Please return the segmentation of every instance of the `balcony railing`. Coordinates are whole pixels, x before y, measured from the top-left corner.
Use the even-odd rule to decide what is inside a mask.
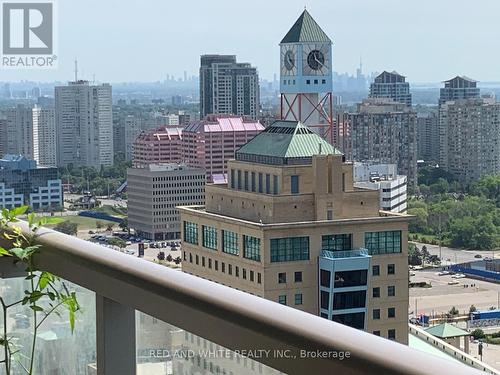
[[[336,251],[322,250],[321,252],[321,256],[328,259],[350,258],[355,257],[368,257],[369,255],[368,250],[366,249],[352,249],[354,250]]]
[[[96,325],[97,375],[136,375],[136,347],[135,310],[139,311],[234,351],[254,350],[269,350],[273,353],[286,353],[290,355],[270,355],[259,357],[258,362],[288,374],[437,374],[441,373],[466,374],[479,373],[469,367],[417,351],[405,346],[253,295],[97,245],[83,240],[42,228],[36,241],[42,249],[34,261],[39,267],[96,293]],[[340,360],[333,353],[349,353],[350,357]],[[28,227],[25,223],[18,223],[26,232]],[[5,265],[6,258],[0,258]]]

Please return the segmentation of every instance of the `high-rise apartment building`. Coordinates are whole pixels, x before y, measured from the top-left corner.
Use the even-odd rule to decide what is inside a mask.
[[[189,165],[205,169],[209,180],[212,180],[215,175],[227,175],[227,162],[235,157],[235,151],[261,132],[264,128],[258,121],[248,120],[242,117],[225,115],[223,116],[211,115],[200,121],[196,121],[191,123],[182,130],[182,159]]]
[[[378,164],[362,163],[354,162],[354,186],[358,188],[373,189],[378,190],[380,194],[379,201],[381,210],[402,213],[406,212],[407,206],[407,176],[398,175],[396,164]]]
[[[343,161],[343,155],[305,125],[295,121],[278,121],[259,134],[236,152],[236,159],[228,162],[229,176],[228,184],[208,184],[205,189],[206,206],[179,207],[182,223],[183,255],[183,271],[229,286],[403,343],[408,342],[408,294],[407,227],[410,216],[379,211],[378,190],[354,189],[352,164]]]
[[[480,90],[477,86],[477,81],[476,81],[465,76],[457,76],[451,79],[444,82],[444,87],[440,89],[440,95],[439,104],[442,104],[448,101],[451,101],[463,99],[480,98]]]
[[[28,158],[33,159],[35,156],[35,147],[37,143],[37,139],[35,137],[33,126],[33,117],[32,108],[23,105],[19,105],[14,108],[6,109],[7,131],[7,142],[6,153],[22,155]]]
[[[201,117],[211,114],[231,114],[243,116],[247,116],[255,120],[258,117],[259,109],[259,80],[257,70],[248,63],[237,63],[235,55],[202,55],[200,69],[200,111]]]
[[[136,139],[133,144],[133,165],[137,168],[144,168],[151,164],[157,164],[180,163],[182,160],[182,128],[168,127],[159,127],[159,128],[143,131]]]
[[[109,166],[113,164],[113,131],[112,108],[112,90],[110,84],[92,85],[87,81],[80,81],[71,82],[66,86],[56,86],[55,91],[56,113],[57,147],[57,166],[66,166],[71,165],[75,167],[84,166],[92,166],[98,168],[102,166]]]
[[[446,170],[455,175],[462,183],[469,183],[480,178],[485,175],[500,173],[500,104],[493,100],[477,99],[465,99],[467,100],[447,101],[440,106],[439,117],[440,146],[439,165]]]
[[[412,97],[410,91],[409,83],[407,82],[405,77],[394,71],[390,72],[384,71],[374,79],[374,82],[370,86],[370,98],[391,98],[396,102],[405,104],[411,107],[412,103]]]
[[[135,141],[142,131],[141,126],[142,124],[141,119],[136,116],[132,115],[128,115],[123,119],[124,125],[124,130],[125,160],[129,161],[133,159],[133,146]]]
[[[439,117],[436,111],[417,114],[417,158],[426,162],[438,163],[439,157]]]
[[[363,101],[358,107],[357,112],[346,114],[348,125],[349,153],[348,158],[353,161],[389,164],[396,164],[399,173],[408,177],[408,185],[414,187],[416,183],[417,155],[416,127],[417,121],[417,115],[410,107],[402,103],[397,103],[390,99],[382,98],[371,98]]]
[[[56,138],[55,113],[54,108],[48,107],[42,107],[36,106],[32,109],[34,140],[35,138],[34,149],[34,158],[38,163],[39,165],[49,167],[56,167],[57,165],[56,151],[57,147]]]
[[[7,120],[4,118],[0,118],[0,158],[7,154],[7,141],[8,143],[7,136]]]
[[[205,173],[204,169],[191,168],[184,165],[174,164],[151,164],[144,168],[129,168],[127,172],[128,216],[128,225],[135,230],[138,235],[145,239],[156,240],[176,239],[180,237],[180,215],[176,207],[182,205],[204,205]]]

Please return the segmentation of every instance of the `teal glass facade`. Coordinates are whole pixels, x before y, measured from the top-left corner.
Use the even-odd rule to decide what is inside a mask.
[[[271,262],[299,261],[304,260],[310,260],[309,247],[309,237],[289,237],[287,238],[278,238],[270,240],[270,250]]]
[[[198,245],[198,225],[195,223],[184,221],[184,241],[188,243]]]
[[[322,250],[335,251],[345,251],[352,250],[352,234],[334,234],[330,235],[322,235]]]
[[[381,232],[365,232],[365,246],[368,250],[370,255],[386,254],[395,253],[399,253],[402,251],[401,236],[401,231],[385,231]]]
[[[230,231],[223,230],[223,247],[222,251],[229,254],[235,255],[239,255],[238,241],[238,237],[237,233]]]
[[[243,238],[243,254],[244,258],[252,260],[259,261],[261,260],[260,245],[260,238],[258,238],[251,236],[244,235]]]
[[[203,247],[214,250],[217,250],[217,229],[213,227],[203,225],[202,228],[202,241]]]

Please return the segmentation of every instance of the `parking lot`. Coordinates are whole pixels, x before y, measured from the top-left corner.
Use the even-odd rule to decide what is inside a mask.
[[[410,276],[410,282],[420,282],[424,281],[431,284],[432,288],[410,288],[410,312],[417,310],[416,314],[438,314],[448,312],[452,307],[456,307],[460,313],[468,313],[470,306],[473,305],[478,309],[486,309],[498,306],[500,291],[500,284],[473,279],[466,277],[457,279],[450,275],[438,276],[438,270],[422,270],[413,272],[416,276]],[[452,281],[456,285],[449,285]]]

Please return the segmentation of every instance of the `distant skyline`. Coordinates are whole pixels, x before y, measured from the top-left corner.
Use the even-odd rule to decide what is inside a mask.
[[[279,42],[306,6],[308,10],[333,41],[334,71],[354,74],[362,56],[364,72],[395,70],[406,76],[409,82],[440,82],[457,75],[467,75],[479,81],[500,81],[500,74],[498,70],[500,29],[496,26],[500,3],[495,0],[479,0],[475,2],[460,0],[425,0],[406,2],[395,0],[357,0],[305,1],[293,0],[238,2],[228,0],[196,1],[125,0],[87,1],[66,0],[57,2],[58,16],[58,70],[0,70],[0,81],[30,80],[43,82],[72,80],[74,76],[74,58],[78,59],[81,78],[104,82],[163,81],[168,73],[177,77],[198,75],[200,55],[209,53],[236,54],[240,62],[248,62],[257,67],[261,78],[272,80],[275,72],[279,76]]]

